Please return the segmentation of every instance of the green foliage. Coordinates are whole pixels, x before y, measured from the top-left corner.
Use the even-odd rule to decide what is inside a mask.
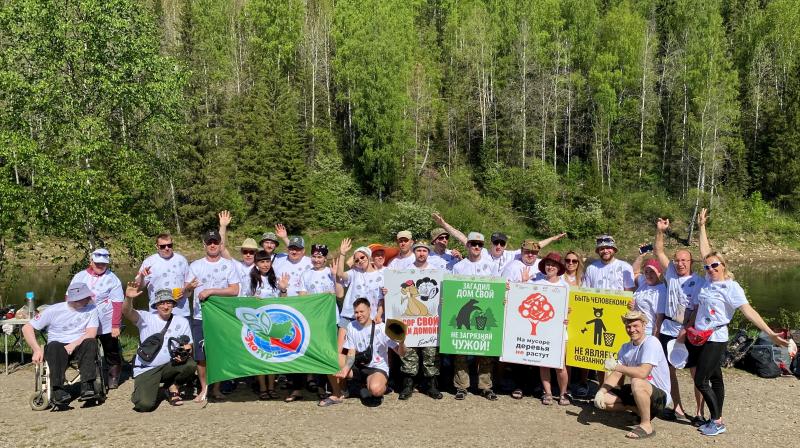
[[[353,227],[362,219],[363,203],[359,189],[354,179],[345,169],[338,155],[319,153],[315,160],[310,173],[308,185],[309,191],[309,201],[312,205],[309,224],[315,228],[324,229],[348,229]]]
[[[398,232],[405,230],[410,231],[416,240],[429,240],[429,234],[432,229],[431,216],[433,209],[422,204],[404,201],[396,202],[396,210],[386,218],[387,240],[394,240]]]

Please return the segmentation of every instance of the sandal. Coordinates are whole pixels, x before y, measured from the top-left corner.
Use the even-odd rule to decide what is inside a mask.
[[[483,397],[491,401],[493,401],[498,400],[498,396],[491,390],[493,389],[486,389],[481,392],[481,393]]]
[[[553,401],[553,396],[550,394],[544,394],[541,399],[541,403],[544,405],[552,405]]]
[[[520,389],[516,389],[514,390],[513,390],[511,394],[510,394],[513,399],[519,400],[523,398],[524,396],[524,394],[522,390]]]
[[[467,396],[467,391],[463,389],[457,389],[457,390],[454,397],[457,400],[464,400]]]
[[[198,403],[202,403],[207,402],[207,396],[206,392],[200,392],[193,400],[193,402]]]
[[[178,391],[168,391],[167,394],[167,398],[169,405],[174,406],[180,406],[184,404],[182,400]]]
[[[637,425],[632,428],[632,429],[625,437],[629,439],[637,440],[649,438],[655,436],[656,431],[654,430],[648,434],[641,426]]]
[[[297,401],[301,401],[305,398],[304,397],[301,393],[300,395],[290,394],[284,400],[284,402],[289,403]]]
[[[327,397],[319,402],[317,406],[323,407],[327,407],[343,403],[343,399],[336,399],[332,397]]]
[[[277,392],[273,389],[269,389],[264,391],[259,391],[258,396],[259,400],[263,400],[261,401],[279,398]]]
[[[566,395],[562,395],[559,397],[558,404],[558,405],[563,406],[568,406],[572,403]]]

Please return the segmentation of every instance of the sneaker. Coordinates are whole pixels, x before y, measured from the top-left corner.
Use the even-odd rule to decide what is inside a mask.
[[[701,434],[708,436],[715,436],[726,432],[726,426],[722,423],[718,423],[711,421],[706,426],[702,427]]]
[[[588,395],[589,391],[589,389],[588,384],[584,383],[582,383],[575,386],[573,395],[576,397],[580,398],[584,398]]]
[[[56,389],[54,388],[51,394],[51,398],[50,399],[53,404],[58,406],[65,405],[69,403],[71,399],[71,395],[65,390],[60,388]]]

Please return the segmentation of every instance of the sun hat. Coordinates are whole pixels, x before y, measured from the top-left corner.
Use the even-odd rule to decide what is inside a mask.
[[[412,252],[419,248],[423,248],[430,252],[430,248],[428,244],[424,241],[417,241],[412,247]]]
[[[448,235],[449,237],[449,233],[444,229],[440,227],[432,230],[430,234],[431,238],[431,241],[435,241],[437,239],[442,235]]]
[[[66,294],[66,302],[74,302],[82,300],[86,298],[93,298],[94,294],[85,283],[80,282],[69,285]]]
[[[384,265],[388,265],[391,260],[396,257],[399,252],[399,248],[396,247],[386,246],[379,243],[373,243],[368,245],[368,249],[369,248],[373,254],[378,251],[384,251]]]
[[[481,242],[485,242],[485,240],[484,235],[478,232],[470,232],[467,238],[467,242],[476,241]]]
[[[110,264],[110,255],[109,251],[105,248],[99,248],[92,252],[91,257],[91,261],[97,263],[101,263]]]
[[[255,241],[253,238],[246,238],[243,242],[239,248],[242,249],[250,249],[257,250],[261,248]]]
[[[599,252],[599,249],[608,247],[614,249],[615,253],[618,251],[618,248],[613,237],[609,235],[604,235],[597,236],[596,243],[596,247],[595,252]]]
[[[541,249],[540,245],[536,241],[528,239],[528,240],[523,241],[522,245],[521,246],[521,250],[526,250],[537,251],[541,250]]]
[[[642,312],[638,310],[628,310],[621,318],[624,323],[638,320],[643,322],[646,325],[649,321],[648,317]]]
[[[169,301],[173,302],[173,305],[177,305],[177,301],[174,297],[171,289],[161,289],[156,291],[152,300],[151,299],[150,308],[155,309],[159,303]]]
[[[280,242],[277,236],[274,232],[264,232],[259,242],[259,245],[263,244],[263,242],[269,240],[269,241],[273,241],[276,245],[276,247],[280,245]]]
[[[544,258],[540,260],[539,265],[538,263],[539,271],[543,274],[545,274],[545,270],[546,262],[555,262],[558,266],[558,276],[563,275],[566,269],[561,256],[558,252],[549,252]]]
[[[684,343],[677,342],[677,339],[671,339],[667,344],[668,360],[671,365],[678,369],[681,369],[685,367],[688,360],[689,353]]]

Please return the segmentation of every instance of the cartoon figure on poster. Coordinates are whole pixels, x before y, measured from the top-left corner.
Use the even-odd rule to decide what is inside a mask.
[[[438,346],[438,335],[440,308],[440,288],[443,273],[441,271],[408,269],[409,270],[387,270],[384,279],[387,290],[385,301],[387,318],[402,320],[407,326],[407,337],[405,342],[408,347],[423,347]]]
[[[570,298],[569,305],[572,311],[568,327],[569,338],[567,345],[567,365],[596,370],[603,370],[603,362],[607,357],[616,355],[625,339],[616,336],[625,333],[625,329],[620,318],[627,310],[627,305],[632,299],[631,293],[626,292],[584,288],[572,288],[570,292]]]
[[[507,304],[505,310],[505,323],[501,361],[542,367],[563,368],[564,362],[564,322],[567,312],[567,288],[563,286],[555,286],[520,283],[512,283],[509,288]]]

